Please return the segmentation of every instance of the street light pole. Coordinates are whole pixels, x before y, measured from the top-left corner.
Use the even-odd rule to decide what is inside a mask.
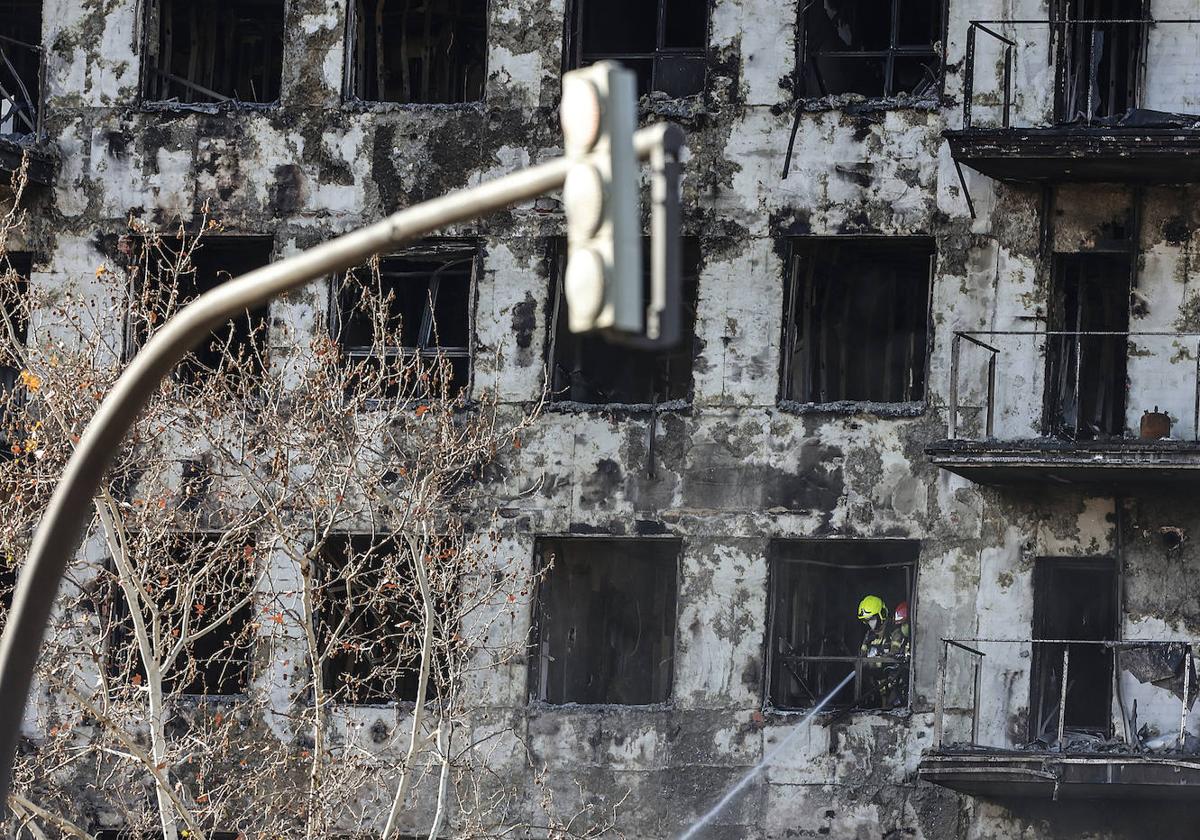
[[[68,562],[77,551],[94,497],[118,447],[159,384],[184,356],[218,325],[281,294],[323,277],[361,264],[372,255],[436,231],[448,225],[469,220],[561,188],[573,160],[558,158],[397,212],[383,220],[224,283],[187,305],[148,341],[115,383],[84,431],[34,535],[28,559],[19,576],[13,602],[0,644],[0,814],[5,814],[18,735],[50,611]],[[635,132],[634,145],[638,159],[678,158],[683,133],[669,124],[660,124]]]

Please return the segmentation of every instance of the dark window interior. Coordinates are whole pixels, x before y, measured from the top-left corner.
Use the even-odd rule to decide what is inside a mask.
[[[700,258],[698,239],[685,236],[682,251],[682,312],[680,328],[681,340],[677,346],[665,349],[645,349],[613,343],[598,335],[571,333],[568,328],[563,281],[566,253],[565,244],[559,243],[554,252],[552,272],[555,279],[554,309],[552,313],[551,372],[551,396],[552,400],[594,404],[646,405],[690,399],[692,380],[692,362],[696,351],[695,326]],[[646,238],[643,249],[645,299],[649,294],[649,242]]]
[[[482,101],[486,74],[487,26],[487,0],[390,0],[351,0],[349,27],[351,46],[348,58],[347,94],[360,100],[406,103],[455,103]]]
[[[656,90],[676,99],[703,92],[708,28],[708,0],[575,0],[571,29],[568,33],[568,49],[576,68],[607,59],[616,60],[637,74],[639,96]]]
[[[904,600],[910,605],[910,626],[916,626],[913,596],[918,543],[901,541],[780,540],[771,545],[771,621],[769,663],[769,703],[778,709],[802,709],[814,706],[856,668],[867,629],[857,618],[858,603],[869,594],[882,598],[890,613]],[[884,704],[878,676],[866,668],[861,680],[854,679],[831,699],[832,708],[879,708]],[[886,678],[895,682],[900,705],[907,703],[908,661],[892,663],[885,670]]]
[[[0,135],[22,135],[36,133],[37,111],[40,105],[39,77],[42,9],[42,0],[0,0]]]
[[[145,95],[148,100],[187,103],[212,103],[230,100],[255,103],[270,103],[279,99],[281,82],[285,3],[281,0],[147,0],[147,34],[149,46],[145,71]]]
[[[920,401],[924,398],[928,319],[928,300],[934,245],[931,239],[865,239],[842,237],[794,239],[790,275],[785,297],[782,399],[808,403],[827,403],[845,400],[888,402]]]
[[[613,704],[632,705],[664,702],[670,697],[676,617],[676,579],[680,542],[672,540],[644,539],[545,539],[538,541],[538,560],[548,569],[539,586],[537,621],[538,656],[533,657],[535,697],[549,703]]]
[[[820,0],[800,4],[803,10],[803,95],[809,97],[856,93],[871,98],[891,97],[901,94],[917,96],[935,91],[941,75],[941,62],[934,45],[942,39],[943,0]]]
[[[216,627],[188,644],[164,679],[164,691],[175,694],[212,696],[244,694],[249,682],[253,608],[248,602],[223,621],[219,619],[249,593],[253,580],[254,546],[250,543],[215,533],[173,533],[165,546],[154,549],[169,551],[159,581],[145,582],[163,614],[163,639],[178,638],[182,632],[194,633],[215,621]],[[117,679],[139,683],[146,678],[126,604],[113,572],[109,642],[110,673]],[[190,578],[195,582],[195,599],[186,605],[179,602],[186,593],[180,591],[177,581]],[[206,566],[204,579],[195,581],[194,572]],[[151,547],[141,546],[138,551],[150,551]],[[219,559],[209,565],[214,552]]]
[[[1118,615],[1116,565],[1110,558],[1039,558],[1034,565],[1034,607],[1033,630],[1035,639],[1069,639],[1103,641],[1116,639]],[[1070,645],[1064,728],[1095,733],[1107,737],[1111,726],[1112,654],[1110,649],[1100,645]],[[1031,692],[1031,740],[1055,741],[1057,737],[1064,649],[1063,644],[1034,644],[1033,649]]]
[[[172,240],[160,240],[161,248],[146,254],[141,264],[148,277],[137,279],[135,288],[141,299],[135,308],[130,336],[136,346],[144,343],[150,326],[145,314],[155,312],[155,326],[161,326],[163,316],[171,314],[200,295],[235,277],[270,263],[274,241],[268,237],[224,237],[208,236],[192,253],[190,270],[178,273],[178,285],[170,283],[178,255]],[[269,308],[263,306],[250,311],[213,331],[209,340],[197,347],[173,373],[179,382],[195,383],[220,371],[233,383],[256,381],[265,371],[265,348]]]
[[[394,541],[366,534],[332,534],[322,549],[320,592],[316,613],[319,649],[329,651],[322,668],[323,687],[337,702],[363,704],[416,700],[420,666],[419,642],[422,612],[417,602],[416,588],[408,568],[409,561]],[[431,672],[430,697],[436,694],[436,674]]]
[[[450,242],[429,245],[380,259],[378,275],[366,269],[348,276],[338,283],[333,330],[349,364],[360,366],[362,376],[377,370],[384,376],[383,394],[390,397],[412,392],[415,383],[403,381],[405,362],[415,356],[450,370],[444,383],[435,376],[434,395],[454,399],[469,385],[471,332],[472,282],[477,262],[477,249],[474,243]],[[446,393],[438,394],[444,384]]]
[[[1059,335],[1050,337],[1047,346],[1046,424],[1050,434],[1068,439],[1101,440],[1122,437],[1124,433],[1127,385],[1126,377],[1128,338],[1124,335]],[[1055,285],[1051,303],[1050,321],[1052,330],[1072,333],[1107,332],[1126,333],[1129,327],[1131,256],[1127,253],[1079,253],[1055,255]]]
[[[1085,21],[1064,26],[1058,66],[1059,80],[1058,108],[1060,122],[1074,122],[1117,117],[1138,105],[1141,56],[1146,27],[1140,24],[1102,22],[1107,21],[1136,21],[1146,18],[1143,0],[1058,0],[1063,21]]]

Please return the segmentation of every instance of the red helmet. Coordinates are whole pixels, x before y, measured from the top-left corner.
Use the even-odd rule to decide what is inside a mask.
[[[894,618],[894,623],[899,624],[907,623],[909,619],[909,607],[907,601],[903,601],[896,606],[893,614]]]

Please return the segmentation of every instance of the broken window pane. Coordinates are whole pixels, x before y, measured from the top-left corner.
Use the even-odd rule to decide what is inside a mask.
[[[555,279],[552,316],[551,371],[551,400],[590,404],[648,405],[690,399],[693,357],[695,350],[694,332],[700,262],[699,244],[695,237],[684,237],[681,257],[682,295],[681,340],[675,348],[648,350],[613,343],[598,335],[571,333],[567,325],[567,307],[562,285],[566,253],[564,244],[559,243],[554,252],[552,269]],[[643,247],[644,288],[649,289],[649,239],[644,239]]]
[[[702,93],[704,85],[708,22],[708,3],[683,0],[575,0],[568,49],[572,67],[580,67],[607,59],[619,61],[637,74],[639,96],[655,90],[675,99]]]
[[[803,96],[812,97],[855,93],[871,98],[885,98],[905,94],[917,96],[934,92],[941,77],[941,62],[936,45],[941,41],[943,0],[824,0],[803,5]]]
[[[852,672],[858,675],[830,701],[834,708],[878,709],[907,706],[913,623],[915,619],[913,595],[918,543],[907,541],[813,540],[775,540],[770,547],[770,592],[769,703],[778,710],[812,708]],[[872,594],[883,601],[887,617],[874,632],[857,617],[861,600]],[[908,612],[907,627],[895,614],[902,603]]]
[[[383,377],[378,389],[380,396],[394,398],[399,396],[456,398],[469,386],[472,300],[472,286],[479,254],[476,243],[448,239],[409,249],[402,254],[380,258],[377,271],[366,269],[350,274],[336,283],[333,332],[343,351],[346,362],[356,367],[353,378]],[[414,374],[430,376],[423,383],[411,381]],[[424,362],[417,370],[407,363],[415,358]]]
[[[171,239],[142,240],[136,258],[129,337],[131,341],[130,354],[145,341],[152,327],[157,327],[187,303],[224,282],[266,265],[272,260],[273,240],[267,237],[210,236],[205,237],[186,260],[180,260],[179,241]],[[265,370],[268,307],[264,306],[249,311],[213,331],[207,341],[200,344],[173,372],[177,381],[188,384],[219,374],[234,387],[258,381]]]
[[[1127,384],[1128,336],[1130,301],[1131,257],[1127,252],[1058,254],[1055,258],[1054,286],[1049,317],[1051,330],[1075,334],[1051,336],[1047,343],[1046,424],[1049,434],[1070,439],[1099,440],[1124,436]]]
[[[1117,567],[1111,558],[1038,558],[1034,565],[1034,604],[1033,639],[1071,639],[1102,641],[1117,639]],[[1113,674],[1111,650],[1101,645],[1070,645],[1064,728],[1084,732],[1110,737]],[[1034,644],[1030,701],[1031,719],[1030,740],[1056,741],[1057,737],[1062,678],[1063,644]]]
[[[1137,106],[1142,47],[1146,29],[1142,25],[1126,23],[1107,23],[1101,21],[1137,21],[1146,18],[1143,0],[1061,0],[1060,14],[1064,20],[1085,21],[1064,26],[1062,48],[1058,54],[1060,80],[1058,108],[1060,121],[1068,122],[1116,117]]]
[[[163,647],[154,654],[163,663],[172,640],[189,637],[176,661],[170,667],[163,679],[164,691],[187,695],[234,695],[244,693],[248,685],[253,635],[251,625],[253,609],[249,602],[239,605],[252,590],[254,571],[254,546],[250,541],[229,535],[205,533],[173,533],[163,547],[160,537],[137,533],[132,540],[134,562],[143,561],[156,572],[143,582],[159,613]],[[117,582],[114,567],[108,640],[110,673],[126,685],[143,685],[146,673],[134,633],[129,607]],[[146,621],[150,622],[149,610],[143,610]]]
[[[147,0],[147,43],[145,77],[145,95],[148,100],[187,103],[213,103],[231,100],[256,103],[268,103],[278,100],[280,94],[285,6],[284,0]]]
[[[41,0],[0,0],[0,135],[25,135],[35,133],[37,128],[37,113],[40,107],[40,80],[42,4]]]
[[[368,534],[331,534],[322,549],[315,620],[319,649],[328,653],[322,665],[322,688],[331,694],[334,702],[361,704],[416,700],[418,685],[423,612],[418,602],[418,591],[411,574],[409,557],[393,541]],[[430,697],[436,694],[436,673],[431,677]]]
[[[351,0],[349,30],[351,43],[348,56],[347,93],[358,100],[406,103],[455,103],[482,101],[486,75],[487,27],[487,0],[407,0],[403,2],[380,0]]]
[[[665,702],[670,696],[676,616],[676,577],[680,543],[675,540],[645,539],[546,539],[538,540],[537,556],[546,573],[539,586],[536,635],[539,655],[533,658],[534,697],[549,703],[617,704],[632,705]]]
[[[924,399],[929,289],[935,245],[931,239],[829,237],[794,239],[790,277],[785,297],[784,330],[783,399],[806,403],[829,403],[841,401],[908,402]]]

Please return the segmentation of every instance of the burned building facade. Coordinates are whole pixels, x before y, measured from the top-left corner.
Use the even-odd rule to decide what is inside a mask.
[[[619,805],[617,826],[627,837],[676,837],[765,756],[846,673],[862,669],[857,603],[868,593],[909,608],[912,635],[902,702],[886,710],[859,677],[706,828],[709,837],[1129,837],[1194,835],[1187,802],[1200,788],[1192,641],[1200,631],[1200,513],[1193,502],[1200,466],[1200,208],[1200,24],[1193,0],[829,0],[780,3],[763,0],[466,0],[399,4],[373,0],[240,0],[236,2],[0,0],[0,167],[31,153],[31,224],[16,247],[31,284],[72,294],[114,331],[123,293],[95,271],[107,238],[127,231],[130,217],[151,225],[192,220],[209,200],[238,267],[281,258],[421,200],[560,154],[557,106],[563,69],[611,57],[637,70],[643,120],[673,119],[686,129],[684,343],[667,353],[621,348],[567,332],[562,311],[562,208],[546,199],[449,231],[439,248],[388,256],[383,274],[421,287],[410,345],[427,350],[431,316],[463,382],[521,405],[549,390],[551,404],[515,458],[522,493],[502,502],[503,550],[522,563],[557,560],[513,633],[530,635],[528,659],[495,672],[477,702],[518,722],[522,745],[496,767],[516,778],[544,765],[563,797]],[[301,342],[339,300],[327,286],[271,304],[272,342]],[[389,728],[404,725],[400,707],[370,710]]]

